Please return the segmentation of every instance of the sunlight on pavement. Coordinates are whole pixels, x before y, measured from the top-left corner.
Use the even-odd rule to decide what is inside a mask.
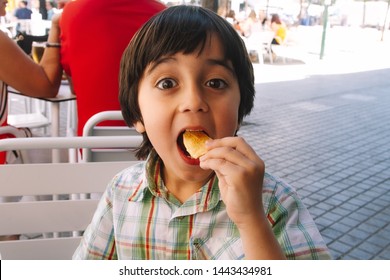
[[[382,32],[373,28],[356,28],[346,27],[332,28],[328,29],[325,45],[325,54],[322,60],[319,57],[321,42],[321,27],[305,27],[291,30],[294,42],[294,50],[289,58],[285,58],[285,63],[278,57],[274,64],[262,64],[254,63],[255,79],[255,83],[265,83],[283,81],[301,80],[309,77],[313,75],[329,75],[353,73],[390,68],[390,32],[388,29],[384,34],[384,40],[381,41]]]

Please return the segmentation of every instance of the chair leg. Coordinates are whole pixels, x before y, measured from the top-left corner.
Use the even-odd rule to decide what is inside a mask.
[[[264,64],[264,55],[262,50],[259,50],[258,52],[258,56],[259,64]]]
[[[22,163],[26,164],[31,162],[30,161],[28,154],[26,150],[21,150],[20,153]]]
[[[271,64],[273,64],[273,53],[271,48],[269,48],[268,52],[270,63]]]

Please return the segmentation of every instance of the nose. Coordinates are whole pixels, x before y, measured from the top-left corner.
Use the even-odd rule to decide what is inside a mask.
[[[202,88],[201,86],[195,85],[191,85],[191,86],[184,89],[183,88],[182,101],[180,107],[180,111],[183,112],[207,112],[209,108],[208,109],[208,104],[206,98],[205,92]]]

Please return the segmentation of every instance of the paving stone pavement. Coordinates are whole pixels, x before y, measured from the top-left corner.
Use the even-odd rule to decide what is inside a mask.
[[[308,75],[303,79],[293,81],[257,83],[255,107],[251,115],[247,117],[239,133],[250,143],[265,162],[267,171],[278,176],[293,185],[312,215],[332,254],[335,259],[390,259],[390,71],[390,67],[387,69],[335,75]],[[279,74],[288,73],[287,66],[282,70]],[[264,68],[277,66],[259,66]]]

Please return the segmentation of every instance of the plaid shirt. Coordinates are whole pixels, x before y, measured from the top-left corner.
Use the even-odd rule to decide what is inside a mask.
[[[218,188],[218,180],[215,176],[195,194],[185,202],[181,203],[169,193],[162,180],[160,172],[161,162],[156,154],[152,153],[146,161],[124,170],[115,177],[109,185],[100,202],[91,224],[87,229],[80,244],[73,257],[75,259],[237,259],[241,259],[245,257],[238,229],[228,216]],[[329,252],[316,226],[309,213],[295,192],[291,187],[266,173],[263,188],[263,204],[274,233],[288,259],[330,259]]]

